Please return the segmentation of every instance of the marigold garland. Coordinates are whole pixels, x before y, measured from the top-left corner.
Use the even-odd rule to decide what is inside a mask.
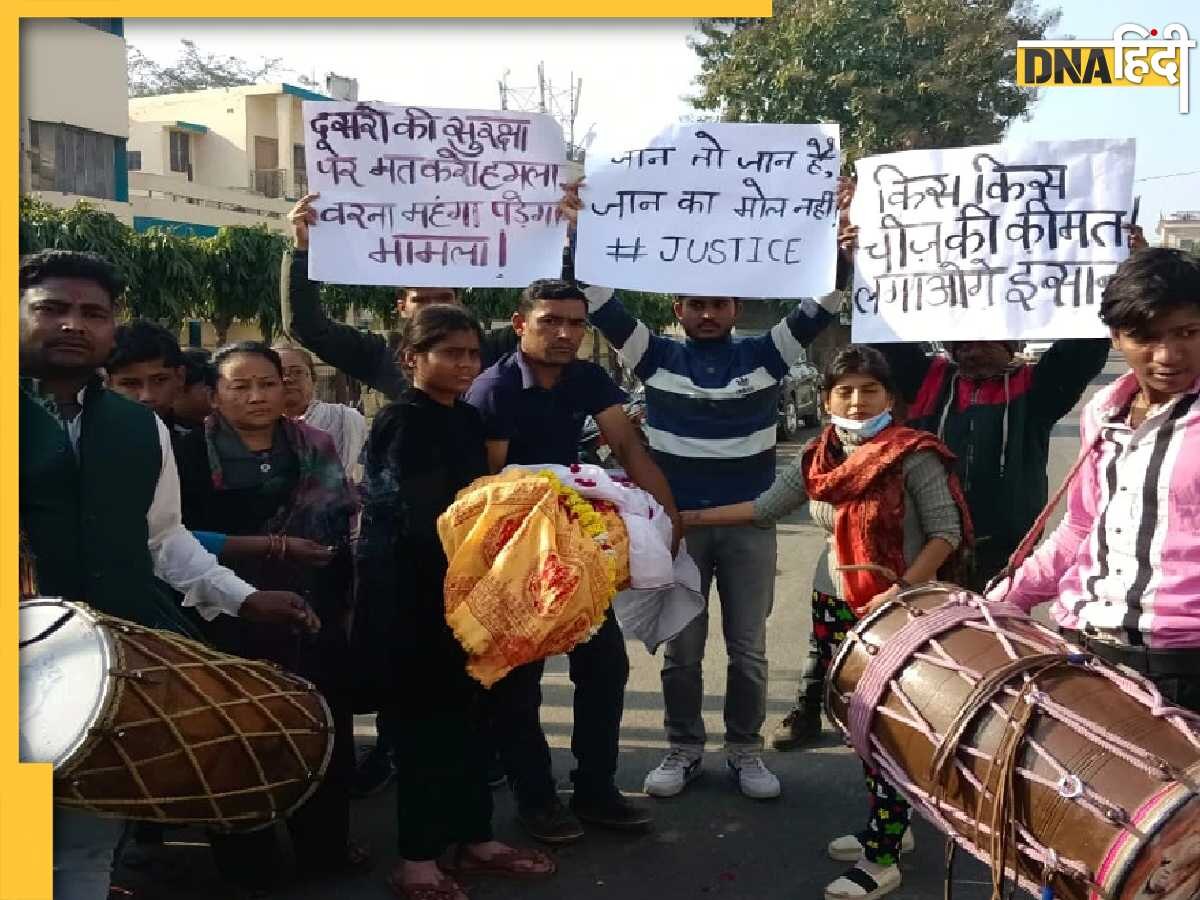
[[[609,536],[604,518],[585,497],[573,488],[563,483],[553,471],[543,469],[534,474],[545,479],[573,515],[584,533],[600,548],[606,563],[605,569],[608,579],[608,600],[617,594],[616,586],[617,570],[614,550],[609,543]]]

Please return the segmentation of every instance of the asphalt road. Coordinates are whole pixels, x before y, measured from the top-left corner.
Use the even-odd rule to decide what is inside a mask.
[[[828,839],[863,827],[866,812],[860,763],[828,729],[819,748],[784,754],[768,751],[765,760],[783,782],[782,798],[758,803],[742,797],[726,776],[719,746],[713,746],[705,762],[706,774],[678,797],[667,801],[644,800],[655,812],[654,832],[635,839],[595,830],[581,842],[558,851],[559,875],[542,883],[483,881],[470,885],[470,897],[491,900],[569,898],[576,900],[808,900],[822,897],[822,888],[845,868],[824,855]],[[810,580],[822,539],[803,510],[780,526],[775,606],[769,626],[770,677],[767,734],[791,706],[807,642]],[[640,644],[629,643],[631,670],[623,722],[618,784],[629,793],[640,794],[643,778],[665,749],[658,658],[652,658]],[[229,896],[215,877],[202,834],[191,830],[172,833],[170,845],[154,854],[151,869],[121,869],[117,882],[136,888],[136,898],[208,898]],[[354,804],[355,835],[372,846],[378,861],[372,873],[336,882],[286,885],[276,896],[281,900],[388,898],[382,879],[394,855],[394,788]],[[929,825],[915,822],[917,850],[902,862],[904,885],[890,896],[900,900],[928,900],[943,897],[944,843]],[[556,775],[564,782],[569,769],[572,689],[563,658],[551,660],[544,682],[543,722],[553,750]],[[713,616],[706,665],[705,719],[710,735],[721,735],[726,659],[717,616]],[[1060,423],[1052,440],[1050,483],[1055,486],[1068,470],[1078,448],[1078,409]],[[955,874],[955,900],[986,900],[990,892],[990,876],[980,865],[959,861]],[[512,802],[506,791],[498,791],[495,819],[499,839],[526,840],[513,821]],[[1114,357],[1093,387],[1110,382],[1125,367]],[[373,740],[373,719],[361,716],[355,725],[363,742]],[[796,452],[800,443],[784,446],[785,459]],[[437,741],[436,734],[413,736],[414,740]]]

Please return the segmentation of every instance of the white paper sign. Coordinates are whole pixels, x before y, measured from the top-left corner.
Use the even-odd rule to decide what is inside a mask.
[[[599,285],[670,293],[774,298],[814,296],[833,290],[836,264],[836,192],[839,163],[839,131],[837,125],[799,125],[704,123],[674,125],[634,148],[609,146],[589,154],[575,259],[578,278]]]
[[[567,227],[558,208],[566,175],[562,130],[550,116],[530,113],[435,109],[349,102],[305,101],[303,107],[309,188],[321,194],[316,204],[319,220],[311,232],[309,274],[315,280],[338,283],[445,287],[524,286],[537,278],[559,276]]]
[[[1128,251],[1135,144],[1133,140],[1080,140],[903,152],[859,160],[850,220],[860,229],[855,264],[852,337],[857,343],[932,340],[1042,339],[1100,337],[1108,333],[1097,316],[1103,288]]]

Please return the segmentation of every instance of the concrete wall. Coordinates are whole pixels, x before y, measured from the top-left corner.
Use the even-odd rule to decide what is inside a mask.
[[[129,129],[128,151],[136,151],[141,153],[141,166],[139,172],[162,176],[174,175],[169,170],[169,133],[162,123],[141,122],[130,120]]]
[[[279,233],[291,233],[286,216],[292,204],[284,199],[273,200],[242,190],[234,190],[191,183],[177,176],[166,177],[144,172],[131,172],[130,177],[130,196],[135,216],[217,227],[228,225],[252,226],[262,224]]]
[[[193,181],[198,184],[231,188],[244,188],[248,186],[248,166],[246,162],[246,96],[243,89],[231,88],[147,98],[132,98],[129,102],[129,118],[139,122],[167,122],[182,121],[206,126],[210,130],[205,134],[192,134]]]
[[[123,37],[99,30],[70,19],[22,19],[20,25],[20,98],[23,141],[28,139],[27,120],[63,123],[122,138],[127,137],[129,130],[126,46]]]

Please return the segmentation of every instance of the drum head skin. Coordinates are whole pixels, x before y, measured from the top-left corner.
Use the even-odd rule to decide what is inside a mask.
[[[19,650],[20,706],[19,758],[23,762],[49,762],[59,769],[82,744],[102,713],[108,688],[111,653],[105,636],[88,613],[78,606],[61,600],[39,599],[21,603],[19,614],[20,642],[34,641]]]

